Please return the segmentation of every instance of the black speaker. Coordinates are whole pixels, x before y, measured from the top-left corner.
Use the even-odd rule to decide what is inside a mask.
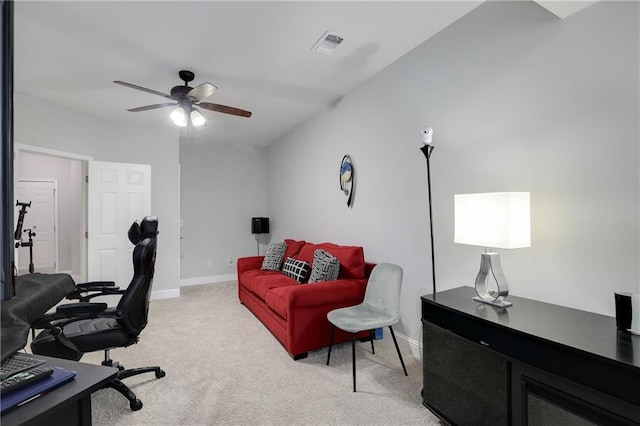
[[[251,220],[251,230],[252,234],[269,234],[269,217],[253,217]]]
[[[614,293],[615,297],[615,305],[616,323],[617,329],[624,330],[631,329],[633,312],[632,311],[632,298],[631,294],[625,293]]]

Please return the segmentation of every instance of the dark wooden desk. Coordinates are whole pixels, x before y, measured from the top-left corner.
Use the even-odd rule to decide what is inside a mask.
[[[473,301],[474,288],[461,287],[422,297],[423,347],[423,404],[447,422],[464,425],[556,424],[566,426],[576,424],[640,424],[640,336],[616,330],[615,318],[513,296],[508,296],[513,306],[502,309]]]
[[[101,388],[116,377],[118,372],[117,368],[108,367],[36,355],[39,358],[45,359],[50,365],[59,367],[77,372],[75,379],[24,405],[2,415],[0,421],[3,426],[24,425],[91,425],[91,393]]]
[[[114,368],[94,365],[37,355],[38,358],[45,359],[51,365],[77,372],[74,380],[24,405],[2,415],[0,419],[3,426],[20,425],[91,425],[91,393],[116,377],[118,370]],[[76,286],[73,280],[68,274],[42,274],[36,273],[16,277],[15,297],[0,304],[1,311],[2,355],[9,355],[23,348],[26,344],[31,323],[38,319],[59,302]]]

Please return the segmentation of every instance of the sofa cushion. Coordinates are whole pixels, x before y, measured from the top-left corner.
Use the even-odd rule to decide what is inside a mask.
[[[258,269],[254,269],[243,272],[240,276],[238,280],[239,284],[251,292],[251,284],[254,279],[259,276],[271,275],[280,276],[282,274],[278,271],[270,271]]]
[[[305,245],[305,241],[301,240],[302,241],[298,241],[291,239],[285,239],[284,241],[287,245],[287,249],[284,256],[284,259],[287,259],[289,257],[293,258],[300,252],[301,248]]]
[[[280,316],[286,320],[287,318],[287,308],[290,302],[291,292],[296,286],[286,286],[282,287],[274,288],[267,292],[265,301],[268,307],[270,308]]]
[[[306,243],[301,249],[299,253],[295,257],[296,259],[304,261],[312,265],[313,261],[313,257],[316,250],[322,247],[320,245],[311,243]]]
[[[283,262],[285,252],[287,248],[287,244],[283,242],[269,244],[261,268],[263,270],[280,270]]]
[[[268,291],[274,288],[295,285],[299,284],[294,279],[284,276],[280,272],[258,275],[250,282],[250,291],[264,301]]]
[[[306,261],[312,264],[315,250],[322,249],[337,257],[340,262],[340,266],[339,279],[360,279],[366,277],[365,262],[363,248],[358,246],[342,246],[330,243],[326,243],[316,244],[306,243],[296,257],[297,259]]]
[[[309,263],[289,257],[286,260],[283,265],[282,274],[294,279],[299,283],[305,282],[308,278],[311,267],[310,267]]]
[[[317,249],[314,254],[314,257],[312,269],[309,279],[309,283],[328,281],[332,281],[338,278],[340,267],[340,263],[338,259],[323,249]]]

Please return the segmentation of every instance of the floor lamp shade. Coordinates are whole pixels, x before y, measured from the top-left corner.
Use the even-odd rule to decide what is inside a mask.
[[[270,232],[269,225],[269,217],[253,217],[251,220],[251,234],[267,234]]]

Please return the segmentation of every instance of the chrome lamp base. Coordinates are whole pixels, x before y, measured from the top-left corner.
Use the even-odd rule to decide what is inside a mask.
[[[492,301],[486,300],[478,296],[474,296],[472,300],[483,303],[502,308],[504,308],[512,306],[512,303],[503,299],[500,299],[496,301]]]
[[[508,295],[509,291],[509,286],[501,266],[500,257],[498,253],[483,253],[481,256],[481,266],[475,281],[475,289],[478,296],[473,298],[474,301],[488,304],[494,306],[504,308],[512,306],[511,302],[504,300]],[[487,279],[490,273],[495,279],[498,291],[487,291]]]

